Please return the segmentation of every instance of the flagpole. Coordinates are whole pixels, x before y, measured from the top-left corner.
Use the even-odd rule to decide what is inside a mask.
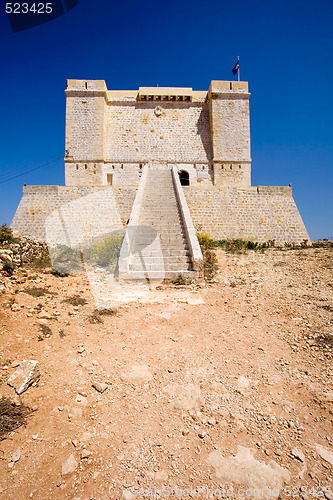
[[[238,81],[240,81],[240,72],[239,59],[239,55],[238,57]]]

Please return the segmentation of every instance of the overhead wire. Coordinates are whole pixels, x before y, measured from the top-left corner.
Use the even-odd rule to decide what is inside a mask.
[[[15,168],[6,173],[0,174],[0,180],[4,180],[3,179],[8,177],[9,176],[15,175],[22,172],[23,173],[26,171],[36,167],[40,165],[40,161],[35,161],[25,165]],[[61,153],[63,155],[62,151],[60,154],[60,152],[56,154],[41,161],[44,163],[45,162],[52,161],[57,158],[58,158]]]
[[[26,168],[28,166],[22,167],[13,171],[9,174],[7,174],[7,176],[9,175],[10,176],[6,178],[6,175],[2,176],[3,177],[4,177],[1,181],[0,179],[0,184],[2,184],[9,181],[22,176],[39,169],[49,165],[58,161],[61,159],[63,159],[64,155],[62,153],[62,155],[50,161],[45,162],[33,168],[32,168],[22,171],[22,168]],[[11,174],[16,174],[17,175],[13,175]],[[1,175],[0,178],[1,179]]]
[[[7,177],[12,175],[16,175],[18,173],[22,172],[39,165],[41,161],[35,161],[19,167],[11,170],[8,172],[1,174],[0,175],[0,180]],[[50,157],[43,160],[43,162],[47,162],[52,160],[59,156],[59,155],[64,153],[60,152],[59,152],[54,155]]]

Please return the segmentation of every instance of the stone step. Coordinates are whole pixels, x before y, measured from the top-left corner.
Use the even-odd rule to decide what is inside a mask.
[[[173,229],[174,230],[174,234],[179,234],[179,232],[183,232],[184,227],[180,224],[170,223],[170,224],[163,222],[160,223],[156,222],[152,223],[154,224],[147,225],[148,221],[144,222],[146,223],[140,225],[137,229],[136,233],[134,234],[146,234],[151,238],[155,233],[155,237],[159,234],[166,233],[164,232],[171,233]],[[155,232],[143,229],[139,229],[141,228],[145,228],[147,227],[152,228]]]
[[[159,238],[160,240],[166,237],[170,237],[174,239],[182,238],[182,239],[186,240],[186,237],[183,231],[182,227],[178,227],[174,228],[173,226],[169,227],[159,228],[154,227],[150,226],[153,231],[149,232],[145,231],[140,232],[140,231],[136,232],[134,236],[136,242],[140,239],[143,241],[153,241]]]
[[[172,238],[168,235],[163,235],[165,236],[160,235],[159,241],[155,239],[153,245],[150,240],[143,236],[135,238],[133,244],[141,250],[144,248],[150,247],[147,249],[149,250],[164,248],[174,248],[179,250],[180,245],[183,249],[187,250],[187,240],[182,238],[181,236],[177,237],[178,238],[172,237]],[[157,241],[160,243],[157,246]],[[186,248],[183,246],[186,245]]]
[[[188,264],[190,263],[190,259],[186,257],[164,258],[148,257],[144,256],[143,261],[145,265],[156,264],[177,264],[181,265],[184,264]],[[136,255],[132,255],[128,261],[132,264],[142,264],[140,257]]]
[[[160,240],[160,248],[168,248],[178,250],[187,250],[187,244],[186,240],[177,239],[179,240],[177,240],[165,238]],[[149,249],[149,242],[143,239],[144,240],[135,240],[133,246],[134,252],[136,251],[140,251],[142,252],[145,248]]]
[[[137,254],[131,254],[129,258],[129,262],[137,262],[135,263],[141,262],[141,258],[143,262],[156,263],[173,263],[171,264],[179,263],[186,264],[191,262],[191,260],[190,256],[174,256],[176,257],[168,256],[161,256],[157,257],[153,256],[149,256],[141,255],[141,257]]]
[[[144,239],[154,240],[157,238],[161,239],[167,235],[168,236],[177,237],[181,236],[185,239],[186,239],[184,234],[183,233],[183,229],[181,226],[175,227],[173,225],[169,226],[160,227],[158,225],[154,226],[149,226],[156,232],[154,233],[148,233],[142,232],[140,235],[140,232],[136,233],[135,235],[135,239],[139,238]]]
[[[177,271],[180,273],[183,271],[190,271],[191,269],[191,265],[179,265],[175,264],[165,265],[162,268],[160,265],[148,264],[143,268],[143,266],[134,264],[129,264],[129,271],[143,271],[141,272],[149,271],[147,272],[154,271]]]
[[[164,239],[164,240],[159,243],[161,243],[160,247],[161,251],[166,248],[170,250],[172,250],[176,252],[183,251],[187,252],[189,250],[186,242],[182,240],[173,241],[167,240],[169,239]],[[148,252],[152,250],[146,242],[144,241],[139,242],[135,241],[132,249],[131,253],[141,252],[142,253]]]
[[[121,279],[127,280],[131,280],[146,281],[147,278],[152,281],[154,280],[169,279],[175,278],[180,274],[186,278],[196,278],[200,276],[200,274],[198,271],[188,270],[178,270],[174,271],[151,271],[145,274],[141,271],[133,271],[127,274],[128,275],[123,274]]]
[[[146,220],[140,222],[138,228],[140,232],[140,227],[144,228],[145,227],[151,227],[156,231],[160,233],[165,229],[169,232],[173,229],[176,231],[185,229],[183,224],[182,224],[178,221],[166,221],[165,219],[159,220],[152,220],[150,221],[146,219]]]
[[[143,211],[140,215],[140,219],[146,217],[144,216],[155,217],[174,217],[180,219],[178,220],[182,220],[182,217],[177,207],[170,208],[166,209],[159,209],[159,208],[155,206],[150,208],[149,207],[145,207],[143,206],[141,210]]]
[[[167,226],[163,227],[162,229],[159,227],[150,226],[151,231],[137,231],[134,236],[135,240],[139,239],[152,241],[163,238],[167,235],[171,237],[181,237],[186,240],[186,238],[182,227],[180,226],[175,228],[174,226],[169,227]]]
[[[175,197],[173,199],[174,193],[172,193],[168,195],[167,193],[163,193],[163,198],[155,198],[154,193],[152,192],[148,194],[147,198],[143,198],[142,206],[154,206],[154,204],[159,204],[156,206],[164,207],[173,206],[177,205],[177,201]],[[157,185],[154,190],[158,189]],[[161,205],[161,202],[163,202],[163,205]]]
[[[178,207],[175,207],[167,209],[160,209],[155,207],[150,209],[150,208],[142,206],[142,213],[140,217],[140,219],[146,217],[144,216],[159,217],[165,217],[167,216],[172,217],[170,216],[177,218],[181,220],[181,215],[177,208]]]
[[[161,253],[164,259],[167,258],[190,257],[190,251],[188,250],[180,249],[166,248],[168,249],[154,250],[150,250],[142,252],[142,256],[145,258],[155,257],[157,258],[161,256]],[[139,254],[134,254],[137,255]]]
[[[139,221],[138,227],[139,226],[146,226],[149,224],[148,228],[149,227],[153,224],[157,224],[168,226],[173,225],[177,226],[184,227],[183,223],[177,218],[173,216],[171,217],[156,216],[152,216],[151,218],[146,215],[142,218]]]
[[[173,215],[178,217],[181,218],[181,215],[179,211],[178,212],[178,207],[166,207],[160,208],[159,206],[153,205],[155,206],[146,207],[142,204],[141,212],[140,216],[147,214],[150,216],[169,216]]]

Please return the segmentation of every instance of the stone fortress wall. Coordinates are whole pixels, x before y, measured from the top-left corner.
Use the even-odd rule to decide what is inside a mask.
[[[94,233],[94,227],[98,226],[102,226],[111,230],[115,228],[115,221],[119,216],[124,227],[130,216],[132,206],[134,201],[136,190],[132,188],[124,189],[114,189],[108,186],[75,186],[71,187],[63,186],[23,186],[23,196],[16,213],[11,226],[14,231],[18,232],[40,241],[46,241],[46,222],[48,217],[55,212],[59,212],[59,217],[61,217],[64,209],[68,217],[68,207],[73,206],[73,216],[75,211],[75,207],[74,202],[78,202],[78,200],[89,200],[89,203],[85,203],[81,204],[80,211],[82,219],[91,221],[91,231],[92,236],[98,236],[98,231]],[[72,227],[66,227],[70,235],[76,231],[75,222],[75,216],[72,223]],[[106,196],[101,197],[98,193],[105,192]],[[108,192],[111,196],[107,196]]]
[[[148,165],[152,169],[175,167],[188,175],[189,186],[183,185],[184,192],[196,230],[207,232],[216,239],[245,238],[257,241],[274,240],[278,243],[299,243],[309,237],[292,196],[291,187],[251,187],[249,95],[247,82],[212,81],[208,91],[194,91],[190,88],[141,87],[135,91],[118,91],[108,90],[104,81],[80,80],[68,80],[66,92],[67,99],[66,112],[65,186],[31,186],[24,188],[23,197],[12,224],[14,230],[42,240],[45,235],[42,223],[51,212],[72,200],[103,189],[111,189],[123,224],[127,223],[144,166]],[[99,205],[94,216],[104,217],[106,225],[111,223],[111,215],[105,213],[105,207]],[[161,203],[163,199],[163,186],[161,186]]]

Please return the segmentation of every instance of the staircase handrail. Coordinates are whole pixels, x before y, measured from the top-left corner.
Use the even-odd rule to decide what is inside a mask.
[[[177,167],[173,166],[172,169],[172,174],[177,198],[180,207],[181,213],[185,228],[185,233],[191,256],[193,267],[193,269],[201,271],[203,263],[203,258],[201,250],[197,236],[195,231],[190,213],[183,190],[180,181],[178,173]]]
[[[146,184],[148,173],[148,165],[144,165],[140,181],[131,212],[130,218],[127,227],[126,232],[122,244],[119,257],[119,273],[129,273],[129,258],[131,254],[132,249],[136,231],[138,225],[140,212],[143,200],[144,192]]]

